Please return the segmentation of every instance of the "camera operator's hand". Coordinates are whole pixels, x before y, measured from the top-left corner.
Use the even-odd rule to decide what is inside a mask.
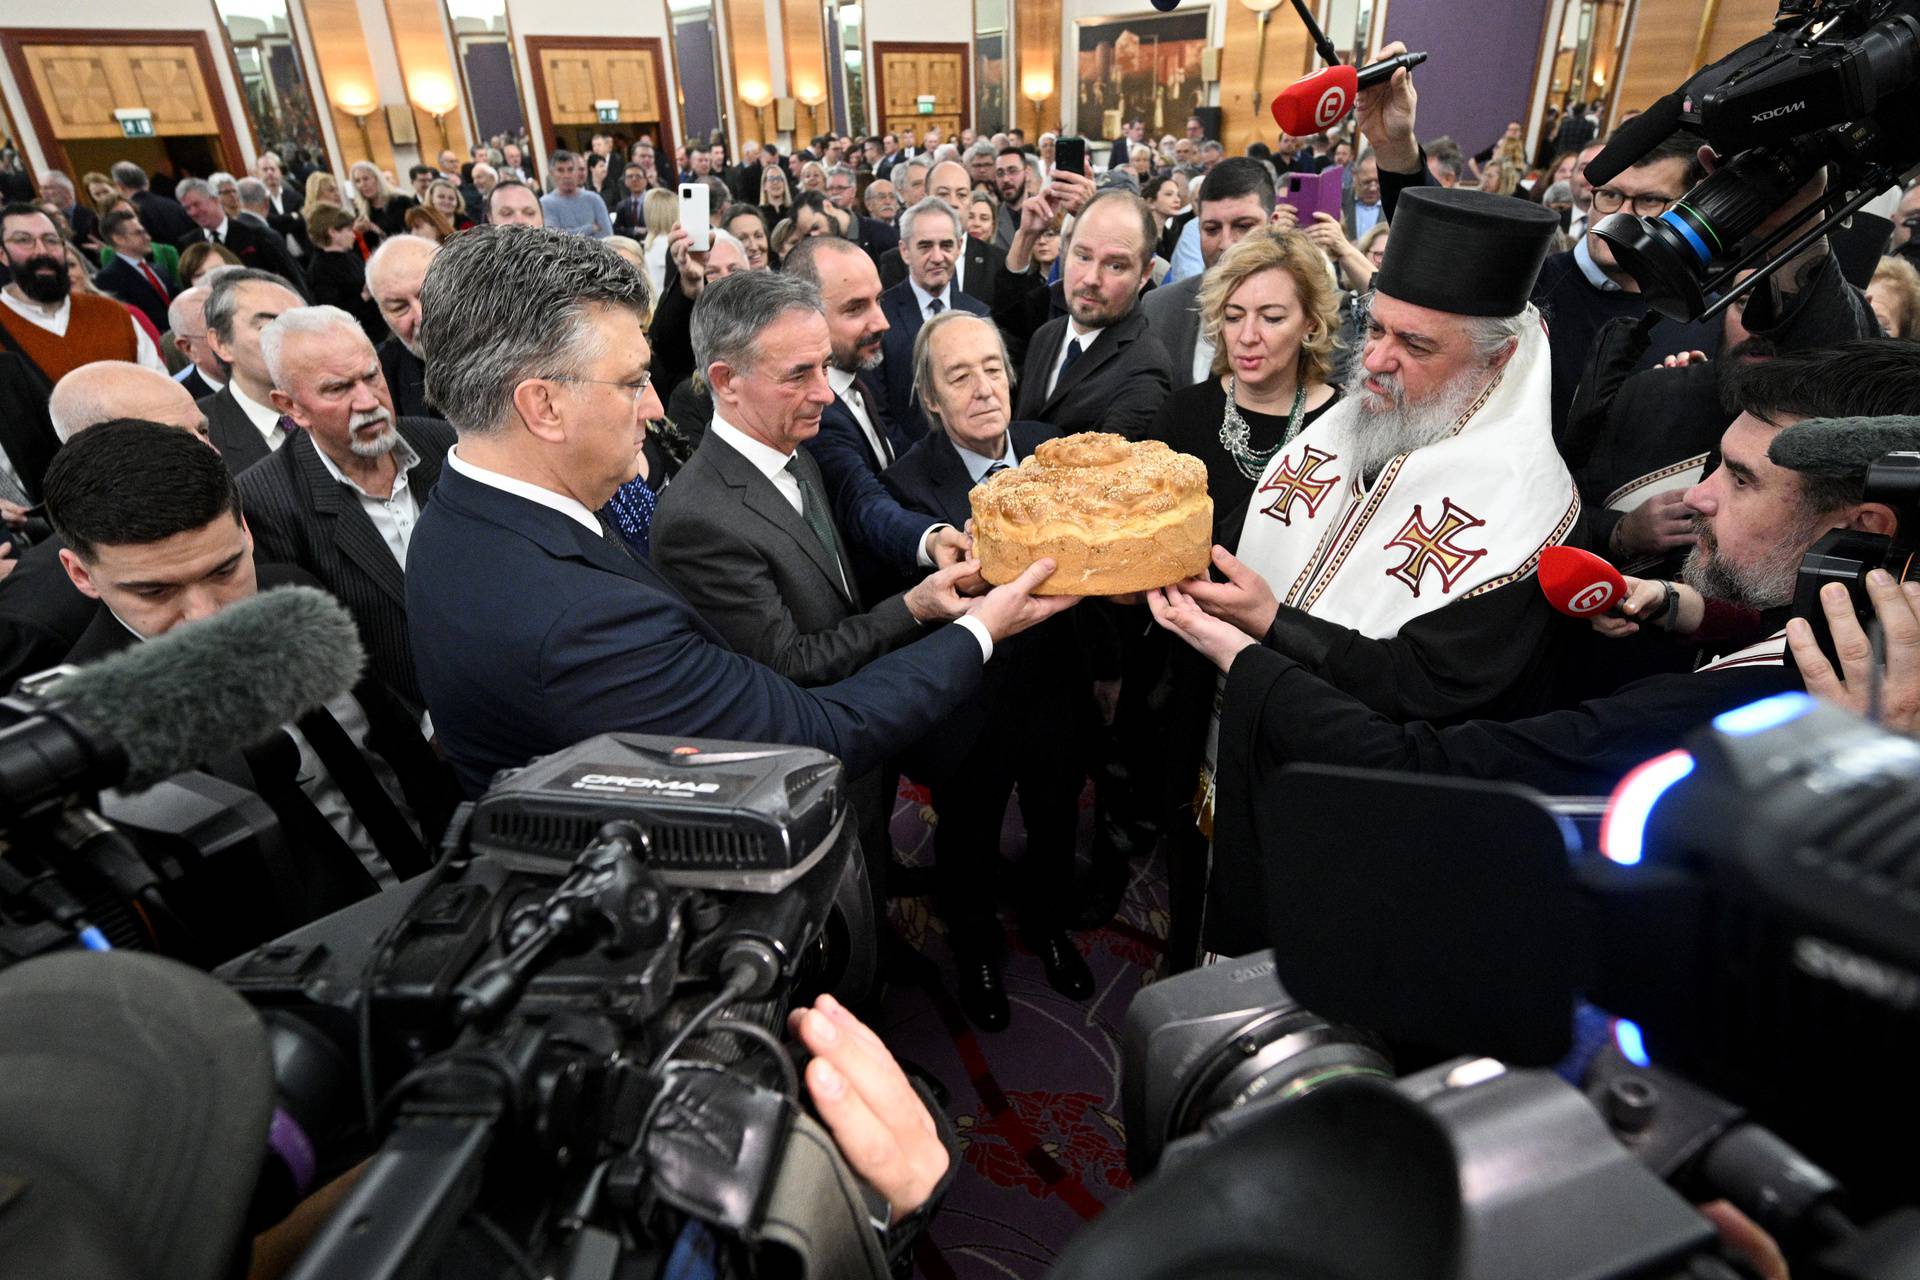
[[[1179,584],[1181,591],[1209,614],[1232,624],[1256,639],[1264,636],[1272,626],[1279,607],[1277,598],[1263,577],[1220,545],[1212,548],[1213,563],[1227,579],[1227,583],[1215,583],[1203,575]]]
[[[1156,590],[1147,595],[1148,605],[1156,621],[1198,651],[1224,673],[1230,669],[1233,660],[1241,650],[1256,643],[1255,639],[1236,626],[1212,616],[1198,605],[1184,589],[1192,585],[1191,581]]]
[[[1079,603],[1080,596],[1036,596],[1031,594],[1057,567],[1052,559],[1042,557],[1012,582],[997,587],[975,602],[969,614],[985,625],[995,644]]]
[[[1707,363],[1709,358],[1704,352],[1696,350],[1690,350],[1663,357],[1662,366],[1669,369],[1678,369],[1685,368],[1692,364],[1702,364]]]
[[[1758,1224],[1727,1200],[1719,1200],[1696,1206],[1698,1211],[1714,1225],[1725,1249],[1744,1260],[1760,1280],[1791,1280],[1788,1264],[1777,1242]]]
[[[1403,68],[1395,71],[1389,82],[1360,90],[1356,98],[1355,117],[1359,129],[1374,149],[1380,170],[1403,174],[1416,174],[1420,165],[1420,148],[1415,136],[1417,94],[1409,71]],[[1404,42],[1394,41],[1375,53],[1374,62],[1407,52]]]
[[[1654,495],[1621,519],[1615,526],[1610,538],[1610,549],[1621,558],[1660,554],[1674,549],[1693,546],[1697,540],[1690,507],[1685,502],[1686,489],[1673,489]]]
[[[1856,616],[1846,587],[1832,582],[1820,590],[1820,602],[1833,637],[1840,670],[1836,672],[1819,647],[1810,624],[1796,617],[1787,624],[1787,640],[1809,693],[1863,716],[1868,712],[1868,690],[1873,662],[1870,641]],[[1870,572],[1865,582],[1885,639],[1886,666],[1880,689],[1880,723],[1891,731],[1912,735],[1920,728],[1920,581],[1897,584],[1884,569]]]
[[[878,1036],[829,995],[822,995],[811,1008],[795,1009],[789,1016],[789,1025],[814,1056],[804,1072],[809,1094],[852,1171],[887,1198],[896,1219],[917,1211],[932,1194],[945,1174],[950,1159],[930,1113]]]

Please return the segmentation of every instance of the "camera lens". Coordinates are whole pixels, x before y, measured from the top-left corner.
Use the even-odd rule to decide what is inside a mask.
[[[1197,1130],[1218,1113],[1260,1103],[1289,1101],[1340,1080],[1363,1076],[1390,1081],[1395,1077],[1389,1059],[1367,1035],[1354,1029],[1335,1025],[1311,1013],[1292,1007],[1260,1014],[1222,1045],[1214,1060],[1196,1072],[1173,1112],[1168,1140]]]
[[[1780,147],[1756,147],[1736,156],[1681,197],[1671,209],[1656,218],[1635,217],[1623,211],[1602,219],[1593,230],[1612,250],[1617,263],[1641,286],[1651,307],[1669,317],[1689,321],[1707,309],[1704,287],[1710,263],[1726,256],[1819,171],[1833,147],[1825,131],[1806,134]]]

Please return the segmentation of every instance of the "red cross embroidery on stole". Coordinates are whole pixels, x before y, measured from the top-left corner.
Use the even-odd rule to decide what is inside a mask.
[[[1460,508],[1448,497],[1439,518],[1431,527],[1424,521],[1421,506],[1416,504],[1410,517],[1397,535],[1385,544],[1386,548],[1402,547],[1409,553],[1403,563],[1387,571],[1388,575],[1400,579],[1418,598],[1425,572],[1431,567],[1438,572],[1443,593],[1450,592],[1463,575],[1487,551],[1455,545],[1452,540],[1464,531],[1484,526],[1485,522]]]
[[[1341,481],[1339,476],[1321,477],[1315,474],[1321,465],[1334,462],[1336,457],[1311,446],[1305,446],[1297,472],[1290,463],[1282,465],[1259,489],[1258,493],[1274,492],[1278,495],[1262,512],[1290,526],[1291,505],[1296,498],[1305,501],[1308,519],[1314,518],[1320,506]]]

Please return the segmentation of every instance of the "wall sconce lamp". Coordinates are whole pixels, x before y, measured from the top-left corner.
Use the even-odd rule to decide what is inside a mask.
[[[369,159],[373,156],[367,118],[378,109],[377,99],[371,91],[361,85],[349,85],[342,88],[335,96],[335,105],[355,119],[359,129],[364,149]]]
[[[749,81],[742,84],[742,99],[755,110],[758,131],[763,142],[773,141],[766,133],[765,110],[772,101],[771,88],[763,82]]]
[[[445,123],[445,117],[455,109],[457,101],[452,84],[442,76],[421,76],[410,84],[411,95],[415,105],[432,115],[438,129],[442,149],[450,149],[450,142]]]

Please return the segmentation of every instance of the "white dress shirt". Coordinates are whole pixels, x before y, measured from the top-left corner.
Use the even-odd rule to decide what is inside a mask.
[[[1071,344],[1078,340],[1083,359],[1104,329],[1083,330],[1069,315],[1065,335],[1049,375],[1047,385],[1047,396],[1051,397],[1057,386],[1061,370],[1065,363]]]
[[[459,456],[457,445],[449,450],[445,461],[453,470],[471,480],[513,495],[560,513],[580,524],[598,536],[604,538],[605,530],[596,515],[576,499],[549,489],[466,462]]]
[[[972,481],[977,485],[986,480],[987,472],[997,465],[1015,467],[1019,465],[1014,453],[1010,430],[1004,433],[1001,453],[997,458],[980,454],[961,445],[948,436],[948,442],[965,466]]]
[[[1197,383],[1213,377],[1212,368],[1217,349],[1214,343],[1208,339],[1203,329],[1196,336],[1194,355],[1191,370],[1191,382]]]
[[[356,494],[361,506],[403,570],[411,535],[419,515],[419,504],[408,483],[408,472],[420,462],[419,456],[403,438],[396,445],[390,455],[396,463],[397,471],[390,496],[384,498],[369,493],[341,469],[329,455],[316,444],[315,449],[323,465],[335,481],[349,486]]]
[[[286,434],[281,425],[281,414],[277,409],[254,400],[245,393],[237,379],[228,384],[234,400],[261,434],[271,451],[277,451],[285,442]]]
[[[0,289],[0,300],[18,315],[55,336],[64,337],[67,333],[72,311],[70,299],[62,299],[56,307],[44,310],[32,303],[16,298],[10,293]],[[156,347],[138,321],[129,313],[127,319],[132,328],[136,339],[136,362],[142,366],[164,374],[170,372]]]
[[[827,374],[830,387],[852,416],[883,466],[894,460],[891,449],[867,414],[861,397],[852,391],[858,374],[831,367]]]

